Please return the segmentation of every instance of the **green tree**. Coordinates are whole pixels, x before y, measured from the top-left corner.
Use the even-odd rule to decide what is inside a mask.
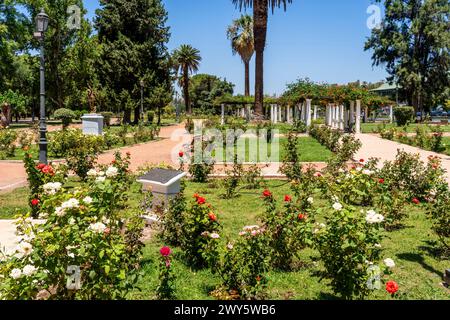
[[[253,22],[253,18],[248,15],[242,15],[240,18],[233,21],[232,25],[229,26],[227,30],[227,36],[231,43],[233,54],[239,54],[245,66],[245,96],[250,96],[250,77],[249,75],[250,71],[249,64],[254,52]]]
[[[157,111],[157,126],[161,126],[161,119],[162,109],[168,105],[172,100],[173,95],[172,88],[162,85],[160,86],[156,87],[151,94],[149,99],[148,99],[150,103]]]
[[[181,45],[178,49],[174,51],[172,58],[173,58],[174,67],[180,75],[179,80],[179,85],[183,88],[183,92],[184,98],[187,114],[192,114],[192,109],[190,101],[189,88],[189,74],[197,72],[202,59],[200,55],[200,51],[194,48],[190,45]]]
[[[207,74],[198,74],[191,77],[190,80],[189,95],[193,106],[202,110],[202,112],[206,112],[210,111],[213,106],[215,98],[221,97],[225,95],[232,95],[234,86],[232,83],[223,80],[216,76]]]
[[[101,49],[101,55],[98,66],[100,82],[108,87],[111,98],[111,102],[125,108],[123,122],[131,123],[131,113],[134,109],[134,124],[138,123],[140,116],[140,80],[145,81],[145,93],[147,97],[157,86],[164,85],[170,88],[171,78],[169,63],[169,56],[166,45],[170,36],[169,27],[166,26],[167,14],[161,0],[100,0],[101,8],[96,11],[98,17],[95,22]]]
[[[385,65],[390,76],[388,80],[396,82],[402,87],[416,111],[424,111],[424,105],[427,110],[435,103],[443,103],[445,99],[445,91],[450,85],[450,26],[449,22],[450,6],[448,0],[385,0],[385,16],[381,28],[375,29],[365,45],[366,50],[373,50],[373,65]]]
[[[253,8],[254,42],[256,56],[255,81],[255,113],[256,117],[263,117],[264,93],[264,50],[266,45],[268,14],[269,6],[274,11],[275,7],[283,6],[285,10],[288,3],[292,3],[292,0],[232,0],[232,2],[242,10],[251,7]]]

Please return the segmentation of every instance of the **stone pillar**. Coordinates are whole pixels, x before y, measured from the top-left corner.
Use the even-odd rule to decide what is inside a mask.
[[[336,128],[336,120],[337,110],[335,106],[336,105],[332,105],[331,107],[332,111],[332,119],[331,123],[332,123],[331,127],[334,128]]]
[[[278,121],[281,123],[283,121],[282,114],[282,107],[278,105],[277,104],[278,114]]]
[[[349,123],[351,127],[355,122],[355,105],[354,101],[350,101],[350,119]]]
[[[288,106],[286,106],[286,122],[288,123],[292,123],[290,113],[290,107]]]
[[[273,124],[274,121],[273,116],[274,112],[274,108],[272,103],[270,106],[270,120]]]
[[[394,121],[393,106],[391,105],[389,106],[390,114],[390,123],[393,123]]]
[[[225,105],[223,104],[221,104],[221,125],[224,125],[225,123]]]
[[[344,130],[347,130],[349,127],[349,110],[347,110],[344,106]]]
[[[329,104],[326,105],[325,118],[325,124],[328,126],[332,125],[330,123],[330,108]]]
[[[314,110],[313,119],[314,121],[317,120],[318,114],[318,106],[314,106]]]
[[[307,127],[311,126],[311,105],[312,101],[311,99],[307,99],[306,102],[306,120],[305,122]]]
[[[345,107],[344,105],[340,105],[339,108],[339,128],[340,130],[344,130],[345,128],[345,123],[344,119],[345,119],[344,113],[345,111]]]
[[[274,118],[273,121],[274,119],[273,123],[276,124],[278,121],[278,114],[277,105],[275,104],[273,105],[274,115],[273,113]]]
[[[355,118],[356,116],[355,125],[355,130],[356,134],[360,134],[361,132],[361,100],[356,100],[356,113]]]

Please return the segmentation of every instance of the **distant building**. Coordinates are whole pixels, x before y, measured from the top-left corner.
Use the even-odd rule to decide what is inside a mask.
[[[406,103],[402,103],[401,99],[399,97],[399,91],[401,87],[395,84],[385,83],[379,87],[375,89],[370,90],[370,92],[374,92],[380,95],[381,96],[385,96],[390,98],[391,100],[396,101],[397,105],[405,104]]]

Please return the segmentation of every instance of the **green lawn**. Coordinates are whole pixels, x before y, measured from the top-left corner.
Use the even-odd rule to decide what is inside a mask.
[[[378,132],[378,126],[383,125],[380,123],[362,123],[361,125],[361,129],[363,133],[371,133]],[[416,127],[421,126],[426,127],[424,128],[428,130],[428,126],[424,124],[410,124],[407,128],[407,132],[411,133],[415,132]],[[443,132],[450,132],[450,125],[441,125],[440,128],[441,128]],[[403,127],[399,127],[395,124],[391,124],[387,123],[386,128],[396,127],[399,130],[403,130]]]
[[[437,239],[430,230],[430,222],[421,209],[411,207],[403,229],[388,233],[382,244],[384,251],[381,257],[394,259],[396,266],[391,278],[399,284],[403,299],[443,299],[450,300],[450,291],[441,285],[443,271],[450,265],[450,259],[441,259],[436,254],[433,242]],[[222,242],[237,238],[237,234],[243,226],[258,223],[258,216],[263,213],[264,207],[260,195],[263,190],[243,190],[239,198],[228,200],[222,199],[220,195],[223,191],[218,183],[197,184],[188,182],[186,194],[189,199],[197,192],[206,197],[207,201],[212,204],[224,228],[221,234]],[[290,272],[271,271],[269,275],[270,281],[268,290],[270,299],[332,299],[336,298],[327,286],[327,280],[320,281],[320,272],[324,270],[318,261],[318,253],[310,248],[302,252],[301,266]],[[177,298],[190,300],[213,299],[208,295],[220,282],[219,278],[211,274],[209,270],[195,270],[184,264],[179,249],[174,248],[174,257],[172,264],[175,269],[177,293]],[[145,245],[142,267],[144,275],[138,284],[139,289],[134,290],[128,298],[134,299],[155,299],[155,289],[158,283],[158,272],[159,250],[164,244],[155,236]],[[10,217],[17,207],[20,213],[26,211],[27,188],[21,188],[9,194],[0,195],[0,218]],[[268,186],[278,200],[291,192],[285,181],[267,181]],[[142,198],[139,184],[134,184],[132,198],[133,206],[137,206]],[[373,292],[369,299],[391,299],[384,290]],[[315,197],[315,206],[326,205],[317,193]]]
[[[323,146],[319,143],[314,138],[310,137],[299,137],[299,144],[297,152],[300,156],[300,162],[324,162],[328,160],[332,154],[327,148]],[[247,138],[246,141],[245,154],[245,158],[244,162],[253,162],[249,155],[251,154],[255,157],[253,152],[249,145],[252,140],[252,143],[256,143],[254,146],[256,146],[257,158],[258,162],[263,160],[259,151],[259,146],[255,141],[256,139]],[[278,156],[271,160],[274,162],[281,162],[286,154],[286,150],[287,138],[279,138],[279,151]],[[268,144],[268,148],[267,155],[271,156],[275,146],[271,144]],[[226,153],[224,149],[224,161],[230,162],[234,161],[231,155],[231,159],[227,159]],[[213,152],[213,157],[215,154]]]

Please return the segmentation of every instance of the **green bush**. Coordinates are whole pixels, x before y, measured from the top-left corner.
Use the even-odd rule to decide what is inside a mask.
[[[394,114],[398,126],[402,126],[406,125],[413,120],[414,116],[414,109],[415,108],[406,106],[404,107],[395,107],[394,110]]]
[[[104,122],[105,126],[110,126],[111,124],[111,118],[112,118],[114,114],[111,112],[103,112],[99,113],[104,117]]]
[[[57,109],[54,113],[54,118],[62,121],[63,129],[67,128],[70,124],[72,121],[72,120],[77,118],[77,116],[74,111],[64,108],[59,108],[61,109]]]
[[[147,114],[148,122],[151,124],[153,124],[155,116],[155,113],[152,111],[148,111]]]
[[[12,157],[15,155],[16,145],[17,134],[14,130],[6,129],[0,129],[0,158],[3,159],[6,157]]]

